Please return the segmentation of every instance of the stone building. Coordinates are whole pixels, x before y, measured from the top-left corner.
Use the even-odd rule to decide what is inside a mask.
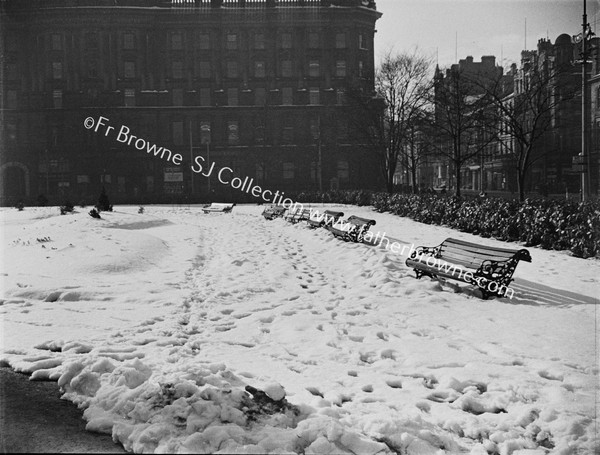
[[[215,171],[210,179],[192,171],[193,162],[215,163],[215,169],[228,167],[227,182],[236,176],[279,192],[339,188],[371,188],[377,185],[378,169],[366,148],[353,139],[348,127],[349,107],[344,94],[350,88],[374,92],[374,24],[381,14],[370,0],[0,0],[2,61],[0,67],[0,142],[1,202],[5,205],[20,199],[32,203],[41,195],[55,205],[65,201],[93,203],[104,185],[114,202],[207,201],[211,200],[250,201],[256,199],[220,181]]]

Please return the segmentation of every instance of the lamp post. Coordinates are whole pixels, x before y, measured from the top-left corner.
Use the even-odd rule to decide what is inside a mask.
[[[582,123],[581,134],[581,154],[580,152],[582,166],[581,173],[581,202],[585,201],[590,195],[591,178],[590,173],[590,158],[588,150],[588,143],[587,138],[588,134],[587,113],[587,67],[589,50],[587,46],[588,42],[594,34],[591,30],[587,19],[586,0],[583,0],[583,15],[581,41],[582,89],[582,108],[581,119]]]

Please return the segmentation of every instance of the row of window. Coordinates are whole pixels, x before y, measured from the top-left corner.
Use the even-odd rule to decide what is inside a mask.
[[[299,131],[303,137],[305,134],[304,128],[295,125],[292,119],[286,119],[281,129],[280,142],[288,145],[292,144],[298,139],[303,139],[295,137]],[[240,122],[237,120],[229,120],[223,124],[227,145],[238,145],[242,142],[240,139]],[[171,123],[172,139],[173,144],[179,146],[189,144],[189,139],[184,133],[184,121],[175,121]],[[213,142],[213,129],[212,122],[206,120],[200,122],[199,135],[199,139],[200,144],[209,144]],[[266,132],[265,125],[258,119],[251,130],[253,134],[252,142],[260,144],[265,142]],[[336,125],[337,140],[347,140],[349,132],[347,121],[338,118]],[[311,118],[309,125],[310,136],[314,141],[318,141],[321,135],[321,130],[318,118]]]
[[[194,73],[201,79],[212,79],[217,68],[209,61],[199,61]],[[241,77],[243,69],[238,61],[232,60],[227,60],[224,65],[224,78],[235,79]],[[294,69],[294,62],[290,60],[283,60],[279,63],[277,77],[290,78],[298,76]],[[127,79],[132,79],[139,76],[136,61],[128,60],[122,62],[121,76]],[[252,63],[250,76],[257,79],[263,79],[267,77],[267,61],[257,60]],[[323,74],[321,61],[317,59],[310,59],[304,73],[311,78],[320,78]],[[174,79],[182,79],[186,77],[184,61],[176,60],[170,63],[170,77]],[[333,77],[344,78],[348,76],[348,62],[344,60],[335,60],[333,70]],[[98,60],[88,59],[86,63],[86,73],[88,78],[98,78],[100,73]],[[51,65],[51,79],[60,80],[64,78],[64,64],[59,61],[53,61]],[[6,80],[17,80],[20,78],[16,63],[7,63],[6,68]],[[358,77],[365,77],[365,63],[360,59],[356,69]]]
[[[38,170],[45,177],[47,171],[65,173],[69,172],[69,161],[64,160],[52,160],[48,163],[44,162],[40,162]],[[296,164],[292,162],[283,162],[280,171],[280,175],[283,180],[293,180],[297,178],[303,178],[298,172]],[[127,179],[123,176],[117,176],[114,182],[111,174],[104,174],[99,176],[101,184],[111,184],[116,183],[118,193],[125,193]],[[336,176],[339,182],[349,182],[349,165],[347,161],[341,160],[336,162]],[[264,182],[267,178],[267,172],[269,173],[269,177],[273,177],[272,172],[268,172],[267,167],[262,162],[255,164],[255,181],[260,182]],[[151,175],[147,175],[145,179],[146,186],[145,191],[151,193],[156,192],[155,177]],[[314,161],[310,163],[310,180],[315,184],[318,180],[318,163]],[[89,185],[91,180],[89,175],[79,174],[75,176],[77,185]],[[58,187],[67,188],[71,187],[71,182],[65,180],[58,182]],[[165,180],[165,189],[167,189],[169,181]],[[62,169],[58,169],[62,165]]]
[[[321,135],[321,129],[318,118],[311,118],[308,125],[308,130],[295,124],[293,119],[285,119],[278,134],[280,143],[284,145],[291,145],[298,141],[306,141],[306,131],[310,133],[309,142],[316,144]],[[240,137],[240,121],[231,119],[220,125],[221,133],[227,145],[239,145],[243,143]],[[196,145],[213,143],[215,130],[212,122],[208,120],[199,122],[198,134],[194,134]],[[174,146],[182,146],[189,145],[189,136],[185,134],[183,121],[172,121],[171,126],[171,141]],[[265,124],[261,119],[257,119],[250,130],[253,137],[243,139],[250,140],[255,144],[261,145],[266,143],[266,131]],[[62,141],[61,130],[58,126],[50,126],[47,139],[49,146],[60,146]],[[344,141],[348,139],[349,129],[347,121],[342,119],[337,119],[335,133],[339,141]],[[5,134],[8,141],[14,143],[17,139],[17,124],[9,120],[5,126]]]
[[[223,40],[227,50],[237,50],[242,48],[243,36],[240,32],[229,32],[224,35],[205,32],[195,34],[194,40],[199,50],[210,50],[214,46],[219,46]],[[317,31],[308,31],[306,35],[306,46],[310,49],[318,49],[323,48],[325,44],[323,34]],[[250,47],[257,50],[267,49],[267,38],[265,32],[257,31],[249,33],[251,37],[249,41]],[[138,36],[134,31],[121,33],[121,47],[125,50],[135,50],[139,47],[137,42]],[[185,34],[181,32],[171,32],[168,37],[168,47],[172,50],[183,50],[185,43]],[[277,47],[283,49],[293,49],[294,37],[294,32],[279,32],[277,36]],[[348,49],[348,34],[344,32],[336,32],[332,44],[335,49]],[[88,32],[85,36],[85,48],[90,49],[99,49],[99,34],[95,32]],[[50,41],[51,45],[51,50],[58,51],[64,50],[64,35],[55,33],[51,35]],[[368,37],[366,33],[358,33],[357,49],[368,50]]]
[[[241,98],[239,88],[229,88],[223,91],[226,106],[238,106],[245,105],[264,106],[268,104],[273,105],[275,101],[284,106],[301,105],[323,105],[322,90],[318,87],[311,87],[306,90],[308,96],[304,96],[304,91],[300,92],[292,87],[283,87],[272,95],[264,88],[255,88],[252,92],[252,104],[247,104],[251,101],[249,96]],[[202,88],[198,91],[199,97],[192,100],[202,107],[209,107],[214,105],[215,99],[215,90],[208,88]],[[133,89],[124,89],[122,102],[124,106],[131,107],[138,105],[137,97],[157,93],[153,92],[140,93]],[[184,102],[194,93],[174,88],[171,92],[173,106],[184,106]],[[18,105],[17,90],[7,90],[4,105],[5,109],[16,109]],[[52,91],[52,106],[56,109],[62,109],[64,94],[62,90],[58,89]],[[340,105],[346,104],[346,92],[342,89],[337,89],[335,93],[335,104]],[[151,103],[142,100],[142,105],[156,105],[156,99]],[[88,96],[94,97],[93,90]]]

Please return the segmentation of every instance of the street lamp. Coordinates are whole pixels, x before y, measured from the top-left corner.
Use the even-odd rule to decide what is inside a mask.
[[[590,25],[587,20],[586,0],[583,0],[583,10],[582,33],[574,37],[576,41],[581,40],[582,51],[581,52],[582,78],[582,128],[580,160],[582,164],[581,175],[581,202],[585,201],[589,196],[591,183],[590,168],[590,158],[588,150],[587,137],[588,132],[587,117],[587,70],[586,65],[588,61],[589,52],[587,44],[591,39],[594,34],[591,30]]]

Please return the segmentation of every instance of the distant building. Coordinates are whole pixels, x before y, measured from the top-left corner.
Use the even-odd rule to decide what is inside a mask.
[[[581,151],[581,65],[577,62],[580,52],[580,45],[573,42],[571,35],[562,34],[553,43],[546,39],[540,39],[536,50],[526,50],[521,53],[520,65],[514,64],[505,75],[501,67],[496,67],[494,56],[482,57],[482,62],[474,62],[470,56],[444,73],[437,68],[434,78],[435,84],[443,84],[452,71],[460,71],[475,80],[500,76],[505,106],[525,106],[519,99],[532,92],[532,85],[536,79],[545,81],[539,99],[548,105],[537,109],[544,114],[538,118],[540,125],[532,154],[533,162],[526,181],[525,192],[543,195],[558,194],[578,194],[581,186],[581,174],[579,169],[573,165],[574,159]],[[515,159],[516,141],[508,123],[499,115],[496,140],[487,146],[483,152],[466,164],[462,170],[461,187],[465,190],[492,192],[516,195],[518,191]],[[600,154],[600,58],[595,46],[592,54],[593,62],[590,80],[591,104],[590,128],[591,174],[591,188],[593,194],[598,195],[598,158]],[[448,160],[441,156],[434,164],[432,186],[444,185],[454,189],[453,174]],[[474,85],[472,96],[478,96],[477,84]],[[525,112],[524,119],[532,120]],[[594,39],[594,43],[598,44],[600,40]]]
[[[374,92],[374,24],[381,15],[371,0],[0,0],[2,59],[0,67],[0,149],[1,202],[6,205],[21,199],[32,202],[42,195],[55,204],[66,200],[94,203],[103,185],[114,202],[201,201],[217,199],[239,201],[256,199],[219,181],[216,170],[210,180],[191,171],[191,165],[198,155],[220,168],[230,167],[222,179],[251,178],[254,184],[279,192],[339,188],[370,188],[377,185],[378,169],[365,147],[353,140],[349,130],[345,92],[349,87]],[[183,157],[179,166],[165,150]],[[95,121],[93,129],[83,127],[87,117]]]

